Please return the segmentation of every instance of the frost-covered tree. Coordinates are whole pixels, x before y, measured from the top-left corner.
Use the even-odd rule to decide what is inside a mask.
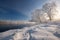
[[[54,18],[53,17],[57,11],[56,8],[57,6],[55,2],[50,2],[52,3],[48,3],[44,4],[42,8],[43,10],[44,11],[48,14],[50,21]]]
[[[36,9],[32,14],[32,21],[40,23],[45,22],[48,20],[48,16],[46,12],[45,14],[44,10],[43,12],[42,9]]]
[[[36,9],[32,14],[32,21],[36,22],[40,21],[38,22],[41,22],[40,18],[40,14],[41,10],[40,9]]]
[[[32,21],[41,23],[42,22],[48,22],[50,20],[51,22],[54,18],[55,15],[56,17],[57,9],[56,11],[57,6],[55,2],[50,2],[52,3],[45,3],[42,7],[41,9],[36,9],[32,14]]]

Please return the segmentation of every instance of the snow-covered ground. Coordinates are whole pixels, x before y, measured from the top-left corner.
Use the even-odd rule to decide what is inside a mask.
[[[49,23],[45,24],[40,24],[29,27],[25,27],[21,29],[17,29],[11,30],[4,32],[0,33],[0,40],[60,40],[60,26],[56,24],[52,24]]]

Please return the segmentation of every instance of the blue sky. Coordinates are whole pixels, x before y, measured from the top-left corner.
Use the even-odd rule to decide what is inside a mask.
[[[27,20],[31,19],[31,12],[33,12],[33,10],[40,8],[41,8],[41,6],[48,0],[0,0],[0,20],[5,20],[3,19],[8,20]]]

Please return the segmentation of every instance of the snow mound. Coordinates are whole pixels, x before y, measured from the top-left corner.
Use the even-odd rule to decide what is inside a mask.
[[[60,36],[60,29],[59,25],[47,24],[40,24],[38,25],[37,25],[29,27],[25,27],[21,29],[10,30],[2,33],[0,33],[1,37],[0,35],[0,40],[60,40],[59,38],[60,38],[59,34]]]
[[[22,29],[18,29],[17,31],[13,37],[14,40],[59,40],[58,37],[57,37],[53,34],[55,33],[57,28],[56,25],[50,25],[50,27],[45,27],[42,25],[35,25],[37,26],[27,27]]]

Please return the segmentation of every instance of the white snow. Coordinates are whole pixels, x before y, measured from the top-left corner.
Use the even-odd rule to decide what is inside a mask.
[[[21,29],[11,30],[5,32],[6,32],[0,33],[0,38],[1,40],[60,40],[60,39],[59,39],[60,37],[58,36],[57,35],[59,34],[60,35],[60,29],[59,29],[60,27],[58,25],[54,25],[54,24],[39,24],[39,25],[31,26],[31,27],[26,27]],[[57,35],[54,34],[57,34]],[[13,35],[13,34],[15,34]],[[56,33],[57,32],[57,33]],[[11,35],[11,36],[10,36]]]

